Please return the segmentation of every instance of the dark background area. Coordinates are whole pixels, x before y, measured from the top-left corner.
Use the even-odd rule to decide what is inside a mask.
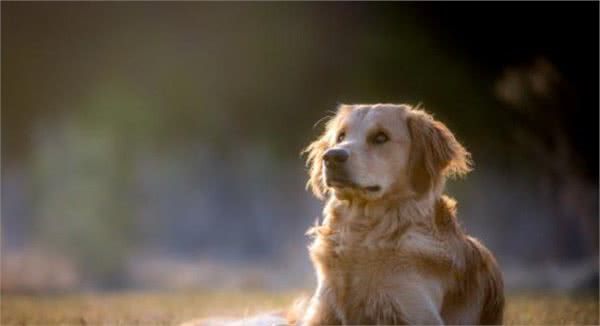
[[[306,253],[304,232],[320,213],[321,204],[303,189],[307,173],[299,153],[323,128],[315,123],[341,103],[374,102],[419,103],[447,124],[473,155],[476,170],[463,180],[449,182],[448,192],[459,200],[459,217],[468,232],[480,238],[497,254],[510,288],[566,291],[597,290],[598,240],[598,2],[504,3],[146,3],[2,2],[2,292],[76,291],[86,289],[294,288],[312,286],[312,272]]]

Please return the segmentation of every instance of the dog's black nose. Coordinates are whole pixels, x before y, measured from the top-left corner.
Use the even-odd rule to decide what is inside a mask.
[[[326,165],[343,163],[347,160],[349,156],[349,152],[347,150],[343,149],[330,149],[325,152],[325,153],[323,157],[324,161],[325,161]]]

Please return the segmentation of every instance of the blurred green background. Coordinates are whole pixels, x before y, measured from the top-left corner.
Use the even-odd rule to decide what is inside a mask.
[[[305,191],[306,171],[300,151],[322,130],[313,124],[340,103],[371,102],[420,103],[448,126],[472,153],[476,170],[463,180],[450,182],[447,191],[459,200],[459,217],[468,232],[482,239],[497,255],[510,290],[598,291],[598,3],[330,3],[2,2],[2,229],[2,291],[35,293],[115,289],[281,289],[313,287],[313,273],[307,256],[305,230],[319,216],[322,204]]]

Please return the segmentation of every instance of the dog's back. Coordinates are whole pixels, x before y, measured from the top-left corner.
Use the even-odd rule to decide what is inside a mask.
[[[479,242],[468,236],[468,242],[471,247],[480,253],[481,261],[479,264],[483,267],[481,289],[484,293],[484,298],[482,310],[480,314],[479,324],[486,325],[494,324],[495,325],[502,324],[503,320],[504,302],[503,280],[498,265],[490,251]]]
[[[501,324],[503,319],[504,302],[503,279],[498,264],[490,251],[476,239],[465,234],[456,219],[456,204],[454,200],[442,195],[436,206],[435,224],[440,232],[450,239],[456,257],[452,265],[453,273],[453,284],[444,298],[441,314],[445,324]]]

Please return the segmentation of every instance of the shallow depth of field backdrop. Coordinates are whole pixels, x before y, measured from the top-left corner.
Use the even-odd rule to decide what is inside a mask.
[[[414,3],[165,3],[154,2],[46,3],[1,2],[2,45],[2,161],[1,294],[53,294],[124,290],[179,291],[283,291],[313,288],[314,278],[306,251],[305,231],[320,214],[321,204],[305,190],[306,170],[300,152],[321,130],[322,124],[312,126],[340,103],[370,102],[419,103],[448,125],[473,155],[476,169],[463,180],[448,182],[448,192],[459,200],[459,217],[468,232],[482,239],[498,257],[510,292],[598,293],[598,3],[472,4]]]

